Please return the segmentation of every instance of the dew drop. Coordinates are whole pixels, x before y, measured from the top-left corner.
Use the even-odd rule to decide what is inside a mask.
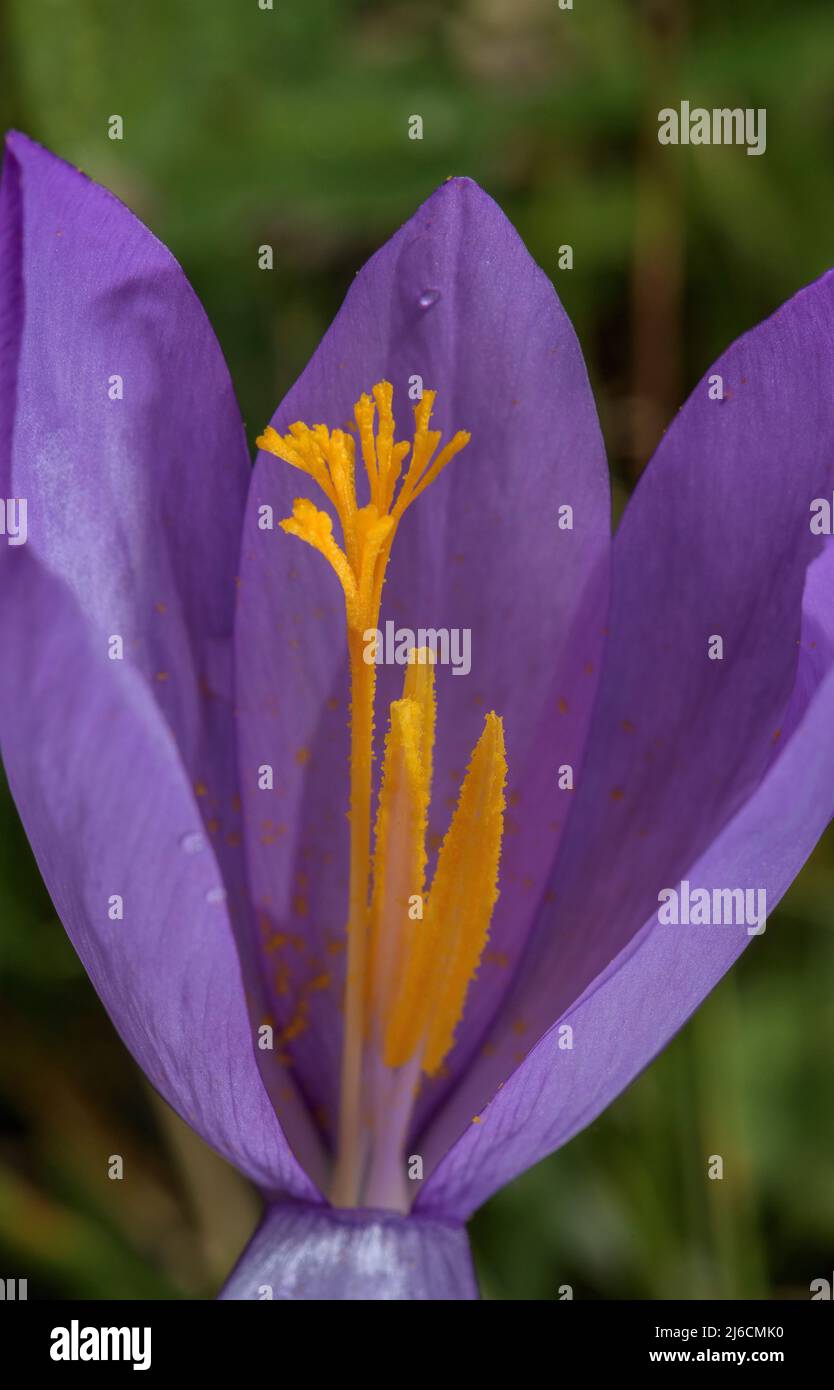
[[[221,886],[215,886],[207,891],[206,896],[206,902],[213,905],[224,902],[226,898],[226,890]]]
[[[418,304],[421,309],[428,309],[438,302],[440,298],[440,291],[434,288],[430,288],[423,291],[418,300]]]
[[[197,854],[206,848],[206,842],[202,834],[196,831],[192,831],[183,835],[180,840],[180,846],[183,851],[188,854]]]

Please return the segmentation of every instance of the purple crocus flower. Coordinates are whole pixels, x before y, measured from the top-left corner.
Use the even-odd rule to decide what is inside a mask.
[[[446,182],[361,270],[330,330],[263,435],[254,473],[226,365],[205,315],[173,257],[115,197],[19,134],[8,138],[0,196],[0,497],[27,515],[26,544],[0,545],[0,738],[10,785],[54,904],[116,1028],[158,1092],[265,1195],[266,1213],[222,1297],[467,1299],[476,1295],[464,1222],[491,1193],[590,1123],[666,1043],[765,923],[746,904],[777,903],[834,812],[834,574],[829,543],[834,427],[834,280],[827,274],[725,352],[672,423],[611,542],[604,449],[580,348],[552,287],[492,199],[465,178]],[[708,922],[705,901],[729,909],[729,920]]]

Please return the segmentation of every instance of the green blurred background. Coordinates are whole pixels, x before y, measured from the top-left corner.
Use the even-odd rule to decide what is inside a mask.
[[[207,308],[231,367],[251,438],[314,350],[357,268],[446,175],[468,173],[497,198],[555,284],[577,330],[595,387],[615,483],[616,515],[675,409],[722,347],[834,262],[834,10],[829,1],[579,0],[567,11],[555,0],[276,0],[271,12],[252,0],[0,0],[0,114],[116,191],[175,252]],[[767,930],[659,1060],[583,1135],[493,1199],[471,1224],[477,1265],[487,1297],[556,1299],[560,1285],[591,1298],[809,1297],[809,1282],[834,1268],[834,835],[828,834]],[[29,1277],[30,1296],[197,1298],[214,1293],[258,1216],[256,1195],[155,1097],[113,1031],[57,922],[6,793],[0,811],[0,1276]],[[768,153],[750,159],[741,148],[662,149],[656,142],[658,108],[685,98],[702,105],[766,107]],[[125,1181],[107,1180],[108,1154],[125,1156]],[[724,1156],[724,1181],[706,1179],[708,1155]],[[275,270],[258,270],[257,247],[275,246]],[[108,116],[124,117],[124,140],[107,139]],[[574,246],[574,270],[558,270],[558,247]],[[424,140],[407,139],[409,115],[423,116]]]

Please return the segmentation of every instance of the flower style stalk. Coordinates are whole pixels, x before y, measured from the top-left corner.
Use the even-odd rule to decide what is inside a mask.
[[[377,629],[386,570],[398,526],[408,508],[469,442],[470,434],[459,430],[438,454],[441,432],[429,429],[436,392],[424,391],[415,409],[412,455],[401,479],[410,444],[395,441],[392,384],[382,381],[355,403],[354,414],[371,500],[360,509],[356,496],[354,439],[350,432],[297,422],[284,437],[271,426],[257,439],[258,446],[311,477],[334,508],[341,525],[344,549],[334,540],[331,517],[300,497],[280,528],[315,548],[331,564],[344,593],[351,690],[350,747],[350,873],[338,1153],[330,1195],[335,1207],[373,1206],[407,1210],[403,1148],[420,1069],[434,1076],[452,1045],[469,986],[483,952],[497,892],[506,771],[502,724],[494,713],[489,714],[461,790],[457,811],[441,851],[424,922],[408,917],[408,903],[423,896],[435,721],[433,652],[411,650],[402,699],[391,706],[371,868],[372,784],[376,667],[368,657],[368,636]],[[362,1112],[363,1070],[371,1099]],[[370,1157],[364,1128],[370,1129]]]

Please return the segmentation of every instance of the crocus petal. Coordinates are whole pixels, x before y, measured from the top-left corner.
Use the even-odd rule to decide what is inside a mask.
[[[296,420],[347,426],[358,396],[384,378],[392,382],[399,437],[410,437],[414,384],[438,390],[435,422],[447,438],[461,427],[472,431],[472,442],[407,513],[396,539],[381,614],[404,627],[471,629],[471,675],[438,670],[438,731],[431,833],[445,832],[460,780],[489,708],[504,716],[510,771],[510,815],[492,947],[467,1007],[460,1045],[423,1105],[433,1105],[462,1067],[504,989],[550,872],[559,833],[555,767],[578,756],[596,667],[605,600],[604,568],[609,532],[608,479],[599,429],[581,352],[554,290],[495,203],[468,179],[453,179],[438,190],[358,275],[332,328],[271,422],[282,433]],[[291,539],[259,527],[268,506],[276,522],[289,513],[294,496],[311,494],[305,478],[269,456],[259,456],[246,523],[237,640],[245,812],[256,896],[266,909],[266,937],[285,943],[270,957],[291,1023],[298,992],[323,970],[332,986],[309,1000],[304,1029],[291,1043],[304,1086],[333,1118],[341,1023],[332,999],[342,986],[337,951],[347,904],[347,679],[342,601],[337,582],[320,557]],[[402,668],[380,669],[378,723],[402,688]],[[257,790],[257,769],[267,763],[277,769],[274,794]],[[573,507],[573,530],[559,527],[559,506]],[[563,699],[576,688],[584,699]]]
[[[581,998],[568,1009],[496,1095],[479,1118],[443,1158],[418,1198],[419,1210],[463,1219],[506,1182],[568,1141],[598,1115],[662,1049],[747,946],[765,951],[771,928],[761,937],[749,937],[744,926],[661,925],[655,913]],[[766,889],[769,910],[781,899],[834,813],[834,674],[830,672],[784,754],[774,763],[759,789],[691,869],[691,882],[707,888],[730,886]],[[565,1048],[563,1026],[572,1028],[572,1048]],[[425,1160],[431,1163],[431,1146],[426,1145]]]
[[[205,820],[217,819],[220,858],[237,826],[235,740],[231,733],[231,641],[240,532],[250,473],[245,437],[226,365],[207,318],[181,269],[164,247],[112,193],[16,132],[7,138],[3,178],[3,324],[10,355],[4,365],[3,436],[12,446],[2,480],[4,496],[28,499],[28,548],[51,573],[60,576],[101,638],[121,637],[125,660],[140,672],[174,734],[184,763],[199,790]]]
[[[342,1211],[294,1203],[268,1207],[261,1223],[219,1297],[225,1300],[265,1299],[331,1301],[431,1301],[470,1300],[478,1297],[466,1232],[461,1225],[429,1219],[405,1218],[385,1212]]]
[[[0,401],[0,496],[27,499],[27,544],[1,547],[4,715],[0,729],[11,785],[49,889],[111,1016],[161,1092],[222,1150],[266,1181],[308,1190],[265,1103],[253,1058],[254,1030],[247,1023],[229,916],[222,904],[209,924],[205,892],[227,896],[243,955],[249,929],[236,805],[236,750],[231,701],[231,648],[237,552],[249,471],[243,431],[224,360],[200,305],[172,256],[115,197],[21,135],[7,140],[0,200],[0,332],[4,349]],[[242,1088],[230,1096],[215,1092],[210,1078],[225,1067]],[[126,893],[125,926],[107,920],[107,896]],[[257,974],[244,958],[255,1013]],[[188,856],[211,838],[213,850]],[[50,680],[44,652],[56,662]],[[261,1115],[254,1135],[242,1130]]]
[[[705,378],[670,428],[630,505],[614,544],[610,629],[599,693],[552,894],[505,1009],[490,1034],[489,1047],[419,1151],[438,1157],[518,1063],[522,1038],[539,1039],[604,974],[657,912],[658,894],[686,877],[700,886],[743,887],[742,865],[722,856],[722,833],[748,802],[759,827],[757,791],[772,768],[781,792],[766,804],[775,821],[759,847],[750,845],[750,874],[764,873],[787,825],[808,808],[790,852],[790,872],[784,881],[755,876],[750,885],[768,886],[771,904],[801,866],[831,813],[831,803],[802,784],[808,773],[779,771],[810,707],[823,725],[832,708],[819,712],[832,655],[830,635],[831,557],[810,530],[810,502],[831,493],[834,437],[834,278],[830,273],[729,349],[708,375],[723,377],[725,401],[710,400]],[[628,1032],[621,1036],[629,1076],[658,1049],[721,974],[711,962],[699,973],[696,960],[678,1009],[663,987],[635,1002],[634,1033],[657,1032],[655,1045],[632,1051]],[[677,972],[690,970],[690,952],[711,950],[686,938],[663,943],[678,959]],[[581,1060],[607,1074],[610,1060],[603,1045]],[[708,639],[723,636],[724,661],[708,660]],[[715,877],[699,884],[700,856]]]
[[[240,967],[216,857],[200,834],[197,807],[173,740],[138,673],[125,663],[111,663],[96,644],[73,596],[24,549],[0,567],[4,594],[0,608],[0,724],[3,757],[13,795],[55,906],[95,988],[125,1042],[155,1087],[197,1132],[267,1191],[314,1197],[315,1190],[288,1147],[258,1071]],[[118,894],[123,916],[111,917]]]

